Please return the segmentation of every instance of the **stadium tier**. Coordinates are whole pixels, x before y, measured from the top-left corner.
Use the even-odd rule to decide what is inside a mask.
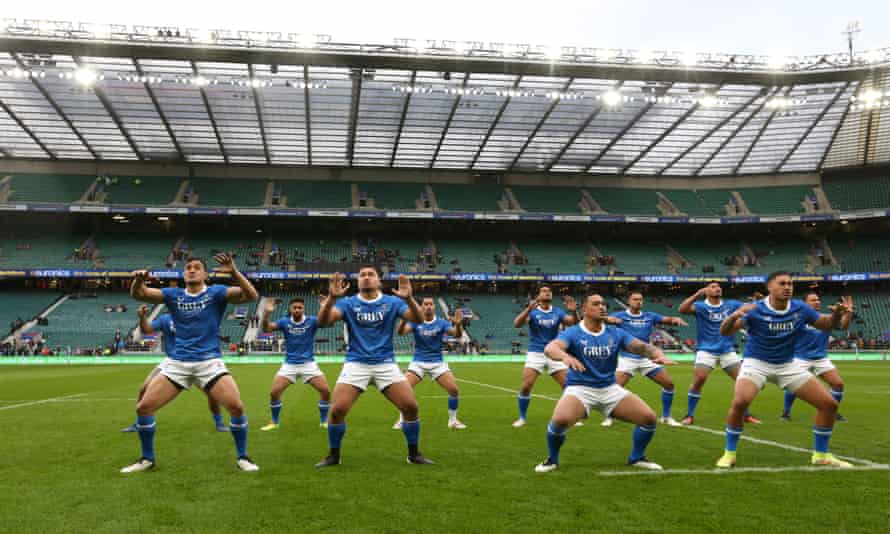
[[[749,210],[755,214],[794,214],[803,212],[802,202],[805,198],[813,196],[813,190],[811,186],[783,186],[781,187],[745,188],[737,190],[743,198]]]
[[[849,177],[842,179],[824,180],[823,188],[833,208],[841,211],[874,208],[885,208],[890,207],[890,177],[886,176],[878,177]]]
[[[225,179],[203,178],[191,178],[189,182],[189,190],[194,192],[198,198],[198,204],[205,206],[236,206],[255,207],[264,205],[268,180],[254,179]]]
[[[450,294],[446,299],[451,309],[471,309],[472,317],[467,326],[467,330],[472,339],[480,344],[487,346],[487,353],[494,354],[524,353],[527,348],[528,337],[527,327],[519,329],[513,327],[513,320],[529,301],[510,295],[473,294]]]
[[[582,196],[581,188],[567,187],[519,186],[509,186],[522,209],[528,212],[553,213],[563,213],[576,214],[581,212],[578,204]]]
[[[2,291],[0,295],[3,304],[0,308],[0,340],[6,337],[16,321],[27,322],[42,312],[61,296],[60,293],[45,291]]]
[[[417,201],[426,195],[427,189],[426,184],[414,183],[389,183],[367,182],[356,182],[360,201],[358,207],[371,207],[369,203],[362,203],[362,200],[373,200],[373,208],[377,209],[400,210],[417,210]]]
[[[502,186],[483,184],[475,184],[471,186],[455,184],[434,184],[433,188],[439,209],[454,211],[500,211],[499,202],[503,200],[504,190]]]
[[[97,293],[77,293],[68,295],[67,299],[47,316],[48,324],[35,326],[32,330],[42,334],[49,347],[70,347],[74,350],[79,349],[93,350],[99,347],[105,348],[114,344],[115,333],[119,331],[124,342],[132,330],[137,326],[138,318],[136,313],[141,303],[131,299],[126,292],[101,292]]]
[[[647,189],[603,188],[586,188],[604,211],[613,214],[646,215],[658,214],[657,207],[657,195],[655,190]]]
[[[285,180],[276,180],[275,187],[286,202],[281,202],[280,206],[308,208],[347,208],[352,207],[351,184],[344,182],[332,182]]]
[[[107,185],[100,180],[100,184],[104,195],[104,204],[145,205],[155,206],[164,205],[174,202],[176,194],[181,184],[182,180],[178,178],[162,177],[135,177],[122,176],[109,179]]]
[[[79,175],[22,174],[12,176],[10,184],[11,192],[7,200],[13,202],[31,202],[70,203],[77,202],[84,196],[91,184],[95,181],[95,177]]]

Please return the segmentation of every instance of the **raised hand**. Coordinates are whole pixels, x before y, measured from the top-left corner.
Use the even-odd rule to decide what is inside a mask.
[[[214,260],[220,265],[215,270],[222,273],[233,273],[237,268],[234,262],[232,255],[228,253],[221,253],[214,256]]]
[[[335,297],[342,297],[350,286],[350,284],[342,273],[336,272],[331,276],[329,283],[329,295]]]
[[[749,303],[742,305],[739,309],[738,307],[737,313],[738,313],[743,317],[749,312],[757,308],[757,304],[752,302],[753,303]]]
[[[398,282],[398,289],[393,289],[393,293],[403,299],[407,299],[412,297],[413,293],[413,289],[410,280],[407,275],[399,275]]]
[[[148,315],[149,311],[149,307],[147,305],[143,304],[144,305],[140,305],[139,310],[138,308],[137,313],[140,318],[140,319],[144,318]]]
[[[681,318],[677,317],[676,319],[675,317],[675,324],[678,326],[687,327],[688,325],[688,323],[684,320]]]
[[[452,319],[452,323],[455,324],[461,324],[463,320],[463,314],[461,309],[457,309]]]
[[[570,295],[564,297],[563,300],[565,304],[566,310],[570,312],[577,312],[577,304],[575,298]]]
[[[570,368],[576,371],[581,373],[585,372],[586,368],[581,361],[573,357],[570,356],[566,358],[563,358],[563,362]]]
[[[320,294],[318,295],[319,305],[320,307],[324,306],[330,295],[326,294]]]
[[[853,300],[851,296],[844,296],[839,303],[837,303],[830,307],[833,314],[839,316],[845,315],[854,311]]]
[[[264,312],[266,317],[271,316],[277,308],[277,299],[267,299]]]
[[[136,270],[131,273],[132,277],[143,282],[150,281],[156,281],[156,278],[152,277],[150,273],[150,267],[145,269]]]

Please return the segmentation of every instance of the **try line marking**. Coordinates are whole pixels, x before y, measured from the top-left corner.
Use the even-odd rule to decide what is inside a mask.
[[[799,452],[810,454],[812,451],[808,449],[773,441],[742,435],[741,439],[751,442],[775,447],[790,451]],[[864,459],[846,456],[836,455],[837,457],[847,461],[861,464],[865,467],[883,469],[890,469],[890,466]],[[463,382],[502,391],[518,394],[518,391],[500,386],[463,379],[456,379],[460,382]],[[724,431],[709,428],[696,425],[684,425],[682,428],[713,434],[721,437],[725,435]],[[557,397],[535,394],[531,396],[548,400],[557,401]],[[751,469],[781,469],[779,468],[748,468]],[[643,472],[631,471],[629,473],[638,474]],[[711,470],[703,470],[703,472],[711,473]],[[616,473],[627,473],[629,472],[621,471]],[[736,468],[737,471],[744,468]],[[676,472],[680,470],[674,470],[671,472]]]
[[[56,402],[85,396],[88,393],[81,393],[70,395],[57,397],[32,401],[4,406],[0,407],[0,411],[35,405]]]
[[[810,472],[826,472],[839,473],[851,471],[890,471],[890,465],[870,465],[855,466],[851,468],[839,468],[816,466],[757,467],[739,467],[728,469],[667,469],[660,471],[639,470],[633,471],[600,471],[596,475],[610,477],[668,475],[687,475],[691,474],[698,475],[725,475],[751,473]]]

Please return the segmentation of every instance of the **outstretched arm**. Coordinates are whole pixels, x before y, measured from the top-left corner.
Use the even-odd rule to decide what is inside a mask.
[[[132,274],[133,278],[130,289],[130,296],[134,299],[153,304],[158,304],[163,302],[163,292],[159,289],[146,287],[146,280],[151,280],[148,269],[134,271]]]
[[[688,324],[685,320],[680,317],[665,316],[662,320],[662,324],[677,326],[688,326]]]
[[[397,328],[397,332],[399,336],[404,336],[412,332],[413,328],[410,326],[406,320],[402,319],[399,324]]]
[[[663,364],[670,364],[677,363],[665,356],[661,349],[649,343],[646,343],[636,339],[634,339],[631,343],[627,345],[627,350],[632,353],[645,357],[656,363]]]
[[[276,303],[274,299],[270,299],[265,308],[262,321],[262,331],[266,333],[274,331],[278,329],[278,327],[276,323],[270,321],[270,318],[274,312],[276,308]]]
[[[529,303],[527,307],[514,319],[513,326],[516,328],[521,328],[527,323],[529,314],[534,308],[538,306],[537,298]]]
[[[756,303],[748,303],[739,308],[722,322],[720,328],[720,336],[730,336],[741,330],[743,326],[742,320],[748,312],[756,308]]]
[[[683,314],[693,315],[695,312],[694,305],[696,301],[704,295],[705,289],[701,288],[695,293],[689,297],[684,300],[678,307],[678,311]]]
[[[841,302],[831,307],[832,314],[820,314],[819,318],[813,323],[814,327],[824,331],[830,331],[836,329],[845,329],[844,324],[849,325],[853,312],[853,304],[852,297],[843,297]]]
[[[330,278],[329,285],[329,292],[327,298],[320,298],[321,306],[317,318],[319,327],[327,327],[332,325],[342,319],[342,312],[334,307],[336,300],[343,296],[350,285],[343,274],[337,272]]]
[[[152,328],[151,323],[148,319],[149,311],[149,307],[143,304],[139,308],[137,312],[139,319],[139,329],[143,335],[149,335],[154,333],[154,329]]]
[[[448,329],[447,334],[458,339],[463,337],[463,326],[462,328],[463,316],[462,312],[459,308],[451,320],[453,325],[452,327]]]
[[[559,339],[554,339],[546,345],[544,352],[547,357],[554,360],[562,362],[572,369],[582,373],[585,371],[585,367],[582,362],[566,352],[567,348],[568,348],[565,342]]]
[[[423,321],[423,316],[419,305],[413,297],[413,289],[409,278],[405,275],[400,275],[398,279],[398,289],[394,289],[393,293],[403,299],[409,307],[408,311],[403,318],[414,323],[419,323]]]
[[[569,295],[564,298],[564,301],[566,308],[567,313],[563,319],[563,324],[566,326],[571,326],[578,323],[577,305],[576,301],[574,297]]]
[[[226,298],[229,303],[238,304],[256,301],[258,298],[258,293],[253,285],[240,271],[237,267],[232,256],[227,253],[214,255],[215,260],[220,266],[217,270],[218,272],[229,273],[238,287],[228,287],[226,293]]]

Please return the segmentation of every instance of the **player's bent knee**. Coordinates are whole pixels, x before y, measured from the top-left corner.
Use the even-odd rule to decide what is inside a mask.
[[[656,425],[657,421],[657,417],[654,411],[650,410],[648,412],[644,413],[641,419],[641,426],[651,426]]]
[[[225,406],[231,417],[240,417],[244,415],[244,407],[243,402],[239,400],[235,402],[229,403]]]

